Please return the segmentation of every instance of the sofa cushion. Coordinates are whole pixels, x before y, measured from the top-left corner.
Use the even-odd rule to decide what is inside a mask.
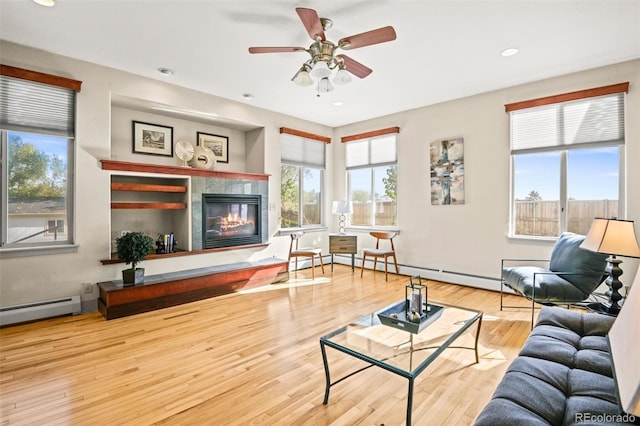
[[[511,363],[490,401],[477,418],[475,424],[480,426],[487,425],[495,426],[520,424],[533,425],[554,425],[579,423],[585,413],[596,415],[619,415],[623,414],[617,402],[611,362],[606,335],[613,322],[613,317],[596,314],[587,314],[557,307],[542,307],[535,326],[516,359]]]

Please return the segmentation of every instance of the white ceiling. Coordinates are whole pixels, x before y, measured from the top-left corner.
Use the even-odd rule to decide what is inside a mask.
[[[640,0],[575,1],[571,0],[434,1],[374,0],[307,1],[137,0],[57,0],[56,7],[46,8],[27,0],[0,0],[0,38],[17,43],[145,76],[334,127],[466,96],[640,57]],[[335,23],[326,33],[327,39],[336,42],[340,38],[392,24],[398,35],[394,41],[343,52],[374,70],[370,76],[317,97],[314,87],[298,87],[289,80],[308,57],[306,52],[250,55],[248,46],[308,46],[312,43],[294,9],[298,6],[316,9],[320,17],[330,17]],[[521,52],[513,57],[500,57],[500,51],[508,47],[517,47]],[[175,76],[168,78],[156,71],[159,66],[175,69]],[[243,100],[242,93],[254,94],[252,101]],[[343,101],[343,106],[334,106],[333,101]]]

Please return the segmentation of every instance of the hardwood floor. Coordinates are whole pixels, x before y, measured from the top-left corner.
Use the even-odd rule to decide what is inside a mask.
[[[382,272],[365,271],[363,279],[348,266],[336,265],[333,274],[316,269],[316,279],[311,281],[311,270],[300,271],[287,285],[272,285],[249,292],[232,294],[106,322],[97,312],[0,329],[0,425],[103,425],[120,424],[143,425],[399,425],[405,422],[407,380],[377,368],[366,370],[333,387],[328,405],[322,405],[325,384],[319,337],[365,314],[402,299],[408,277],[390,274],[387,283]],[[499,311],[499,294],[452,284],[429,282],[429,298],[485,311],[479,342],[480,363],[474,364],[473,351],[447,349],[416,381],[412,419],[415,425],[470,424],[491,396],[510,360],[515,357],[530,330],[528,309]],[[364,364],[328,348],[329,362],[334,376]],[[524,301],[511,295],[513,304]]]

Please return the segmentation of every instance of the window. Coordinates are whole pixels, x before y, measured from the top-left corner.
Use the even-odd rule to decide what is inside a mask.
[[[0,111],[2,212],[1,223],[2,248],[35,247],[73,243],[73,194],[75,99],[76,92],[79,88],[79,82],[4,66],[0,78]],[[41,82],[53,80],[52,84]]]
[[[322,225],[322,209],[325,161],[325,143],[311,139],[289,134],[282,134],[281,143],[281,220],[280,227],[285,228],[314,227]]]
[[[362,139],[348,142],[345,147],[348,193],[348,198],[353,204],[353,212],[350,216],[350,226],[376,227],[397,227],[397,204],[396,199],[397,177],[397,165],[396,134],[388,134],[383,136],[366,139]]]
[[[583,97],[563,102],[510,111],[511,135],[512,187],[511,236],[557,237],[564,231],[587,234],[594,217],[618,217],[623,210],[620,194],[624,194],[623,162],[624,149],[624,93],[612,93],[601,96]]]

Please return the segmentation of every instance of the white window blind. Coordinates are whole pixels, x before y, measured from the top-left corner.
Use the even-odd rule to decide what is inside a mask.
[[[369,139],[365,139],[360,141],[348,142],[345,147],[346,155],[345,161],[347,169],[358,167],[378,165],[395,163],[397,161],[396,134]]]
[[[70,89],[1,75],[0,80],[0,127],[9,130],[54,134],[73,138],[74,132],[75,102],[75,91]]]
[[[568,102],[558,103],[537,107],[518,110],[510,112],[511,132],[511,152],[536,151],[560,147],[571,148],[583,146],[594,143],[624,144],[624,93],[618,94],[589,98]]]
[[[281,134],[281,161],[287,163],[306,166],[313,166],[321,168],[325,168],[325,149],[326,143],[288,134]]]

